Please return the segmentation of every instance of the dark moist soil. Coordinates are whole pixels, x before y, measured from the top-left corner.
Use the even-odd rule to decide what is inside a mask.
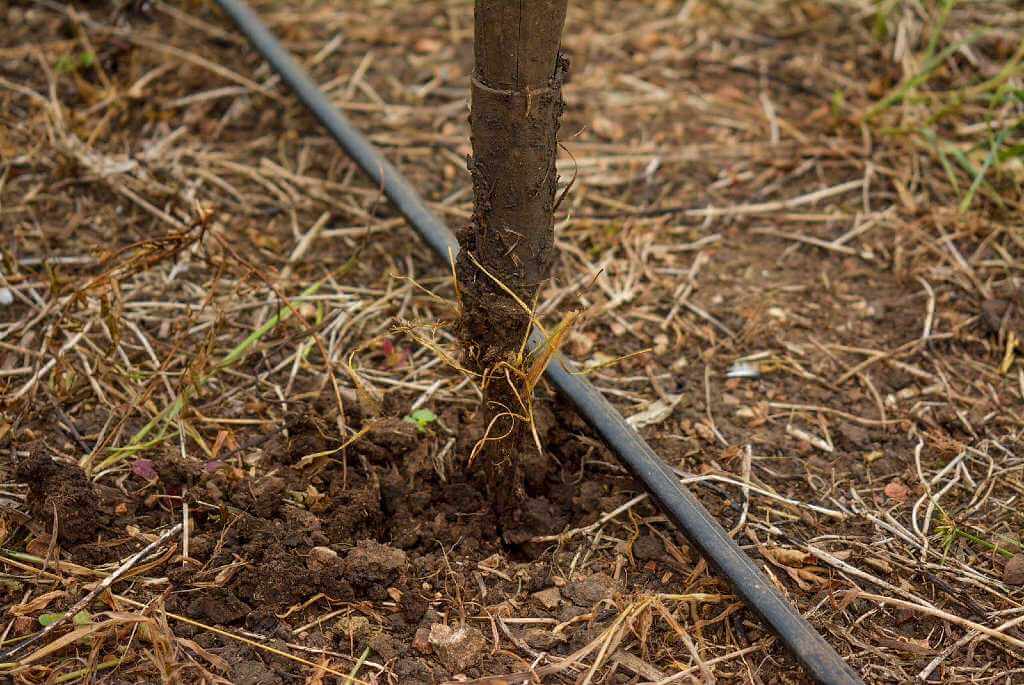
[[[632,481],[608,462],[605,473],[580,479],[583,458],[594,459],[593,443],[580,443],[583,424],[569,407],[549,399],[538,402],[539,423],[547,446],[561,468],[531,469],[526,498],[514,512],[494,513],[481,479],[463,477],[457,464],[442,481],[429,457],[443,436],[394,418],[369,419],[365,438],[348,449],[344,458],[325,458],[303,466],[297,463],[302,456],[334,446],[314,429],[331,420],[329,392],[292,414],[287,437],[272,432],[232,457],[215,463],[183,462],[178,451],[168,450],[153,460],[156,479],[132,474],[125,484],[128,495],[92,486],[79,468],[51,459],[42,448],[17,466],[16,479],[28,485],[28,509],[43,535],[56,507],[60,524],[58,541],[76,562],[110,563],[124,556],[131,547],[117,537],[127,521],[152,527],[180,520],[180,495],[193,502],[188,562],[168,572],[167,610],[206,624],[250,631],[268,638],[357,655],[369,647],[373,660],[392,663],[403,683],[435,683],[461,672],[472,677],[520,669],[519,661],[468,647],[436,653],[428,635],[436,623],[456,626],[464,617],[436,601],[443,596],[461,598],[463,612],[474,615],[532,601],[531,615],[563,621],[583,615],[624,588],[610,577],[613,567],[566,585],[560,565],[569,561],[530,539],[590,523],[628,498]],[[232,665],[231,682],[282,683],[302,672],[294,663],[244,651]],[[556,636],[538,628],[522,633],[527,643],[566,654],[596,636],[616,613],[606,601],[583,630]],[[652,571],[681,570],[660,540],[640,538],[633,553]],[[239,645],[179,623],[175,632],[232,655]],[[657,573],[640,571],[632,583],[650,582],[651,589],[663,588]],[[472,435],[476,423],[448,426],[458,434]],[[254,478],[237,463],[257,468],[265,474]],[[544,602],[530,596],[544,590],[555,598]],[[468,636],[487,625],[470,620]],[[681,538],[668,543],[686,548]]]
[[[650,593],[729,592],[723,582],[646,501],[596,531],[564,541],[531,540],[589,524],[638,494],[637,485],[567,406],[540,388],[536,419],[548,460],[524,451],[524,500],[499,516],[477,471],[467,478],[463,464],[485,425],[468,386],[430,404],[439,417],[422,430],[402,419],[421,391],[389,387],[379,417],[345,395],[345,422],[366,435],[341,451],[334,396],[319,385],[327,367],[314,349],[283,401],[265,384],[289,384],[288,371],[268,373],[309,336],[304,328],[283,325],[192,402],[185,416],[210,447],[225,424],[236,441],[209,459],[193,439],[154,446],[90,483],[74,463],[104,440],[118,447],[168,400],[147,352],[122,329],[138,378],[121,367],[104,325],[130,319],[151,343],[176,390],[186,385],[195,358],[228,351],[260,324],[273,295],[251,273],[219,258],[213,239],[164,262],[129,249],[171,229],[107,183],[123,181],[151,206],[191,216],[177,189],[203,180],[184,169],[206,152],[242,168],[199,194],[217,210],[217,232],[290,294],[341,268],[357,249],[355,238],[324,239],[298,264],[287,261],[303,231],[329,210],[329,230],[378,229],[332,295],[375,307],[347,331],[343,351],[354,349],[405,316],[440,321],[451,312],[417,293],[379,306],[374,298],[401,288],[387,274],[406,273],[453,300],[449,269],[404,229],[384,229],[395,215],[294,101],[248,94],[190,99],[238,84],[125,37],[176,47],[262,83],[270,74],[212,6],[187,3],[202,28],[166,13],[167,3],[84,4],[105,29],[88,29],[92,47],[75,43],[82,27],[42,6],[0,2],[12,31],[0,31],[2,76],[41,96],[0,89],[0,157],[16,160],[3,182],[4,275],[26,299],[37,290],[49,305],[112,270],[111,285],[82,295],[95,310],[67,308],[4,340],[2,370],[60,360],[33,396],[0,407],[3,548],[108,570],[145,544],[144,535],[182,520],[182,499],[191,511],[188,559],[173,558],[114,589],[142,602],[163,601],[169,611],[315,660],[330,651],[332,667],[348,673],[364,651],[402,685],[522,671],[542,652],[564,656],[595,639],[636,597]],[[682,395],[669,416],[641,431],[663,459],[689,472],[743,479],[743,448],[752,446],[754,482],[800,502],[859,509],[909,525],[922,467],[929,478],[965,447],[1006,449],[972,470],[980,492],[995,493],[979,510],[963,482],[942,503],[970,531],[1019,531],[1019,406],[1018,373],[996,374],[1011,334],[1024,335],[1021,290],[993,264],[974,264],[991,297],[982,297],[952,270],[943,235],[969,256],[991,242],[1020,255],[996,229],[1019,224],[987,207],[964,217],[934,180],[946,172],[923,166],[919,201],[899,200],[927,160],[912,144],[875,134],[867,148],[862,128],[829,117],[834,72],[858,112],[873,102],[860,86],[881,78],[881,94],[900,83],[891,45],[872,43],[856,7],[786,2],[739,10],[726,3],[596,2],[576,7],[564,45],[574,59],[561,137],[582,160],[570,201],[575,218],[560,235],[553,280],[542,291],[561,311],[590,307],[599,313],[570,336],[565,352],[596,370],[590,377],[627,416],[668,395]],[[372,52],[366,80],[396,111],[380,111],[358,92],[350,115],[433,202],[461,196],[452,227],[469,219],[465,100],[472,63],[469,5],[456,3],[366,4],[365,14],[321,3],[257,6],[308,64],[340,34],[345,38],[314,70],[319,83],[355,73]],[[922,570],[918,552],[861,515],[840,522],[770,498],[753,497],[746,532],[791,547],[816,540],[856,567],[974,621],[1017,610],[1022,591],[983,593],[954,565]],[[760,558],[791,600],[870,683],[906,682],[964,634],[959,627],[859,600],[845,606],[836,599],[856,584],[834,568],[809,588]],[[862,178],[877,172],[869,192],[873,214],[890,207],[893,215],[849,245],[873,253],[871,261],[756,232],[764,227],[832,242],[865,210],[861,189],[783,214],[725,217],[713,222],[668,212],[652,221],[641,213],[667,206],[726,207],[781,200]],[[150,175],[99,176],[51,143],[50,82],[35,55],[37,44],[51,66],[91,49],[121,94],[150,74],[145,97],[120,97],[115,110],[95,110],[107,97],[95,68],[59,76],[54,88],[74,133],[118,166],[126,153]],[[736,600],[670,607],[706,656],[730,654],[766,638],[765,626]],[[227,661],[226,680],[249,685],[303,682],[312,669],[173,619],[171,629]],[[797,663],[777,644],[720,665],[719,682],[807,682]],[[627,637],[629,652],[669,672],[689,660],[685,643],[656,616]],[[993,639],[946,660],[958,679],[1017,666]],[[727,530],[739,522],[743,494],[737,486],[703,482],[692,489]],[[918,275],[935,290],[934,341],[837,381],[874,351],[897,351],[921,334],[929,300]],[[371,348],[360,359],[381,376],[400,376],[432,356],[395,336],[405,367]],[[947,556],[994,580],[1003,577],[1000,557],[960,540]],[[764,65],[776,111],[801,137],[769,145],[760,67]],[[50,587],[21,575],[0,578],[0,605],[11,606]],[[268,161],[334,185],[291,186],[266,170]],[[770,352],[758,378],[728,378],[735,360]],[[140,657],[110,682],[157,682],[160,676]],[[3,322],[33,322],[41,309],[20,299],[0,311]],[[58,356],[62,333],[81,329],[91,322],[90,346]],[[830,437],[834,451],[826,453],[786,431],[791,426]],[[672,92],[665,102],[621,82],[623,77]],[[444,85],[424,99],[408,95],[437,76]],[[533,620],[501,633],[494,616]],[[682,5],[693,6],[693,24],[673,27]],[[167,156],[141,164],[151,146],[167,143]],[[903,502],[886,494],[894,481],[913,491]],[[100,402],[86,378],[91,372],[110,393]],[[695,287],[687,302],[716,320],[681,307],[681,288]],[[39,628],[31,616],[13,625],[16,636]],[[914,371],[950,381],[937,393]],[[54,255],[86,259],[80,264],[39,264]],[[643,680],[619,667],[609,684]],[[5,393],[27,381],[16,375],[0,378]],[[926,441],[920,468],[913,460],[918,440]],[[8,270],[7,249],[26,265]],[[125,249],[111,263],[88,260]]]
[[[14,475],[17,480],[28,485],[28,506],[34,521],[44,527],[47,535],[56,535],[56,541],[64,547],[95,540],[100,527],[96,493],[91,482],[79,467],[65,463],[52,460],[44,449],[40,449],[18,464]]]

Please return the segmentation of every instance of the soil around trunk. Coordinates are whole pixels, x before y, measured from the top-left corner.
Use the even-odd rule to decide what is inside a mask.
[[[541,381],[534,410],[545,455],[521,451],[524,500],[499,515],[483,470],[465,464],[486,425],[469,382],[437,357],[458,350],[442,331],[431,348],[394,332],[395,323],[449,320],[456,293],[449,264],[434,258],[209,3],[87,3],[72,16],[61,3],[0,3],[0,143],[0,623],[5,647],[26,639],[169,527],[189,520],[188,535],[169,541],[86,607],[97,627],[114,617],[153,622],[103,627],[83,640],[55,643],[80,627],[70,622],[35,648],[55,648],[2,681],[152,683],[328,684],[352,674],[366,682],[432,685],[476,679],[570,683],[587,678],[609,685],[703,677],[679,627],[720,684],[809,683],[798,664],[653,506],[596,436]],[[992,111],[990,92],[951,102],[959,91],[994,83],[1019,48],[1024,16],[1006,3],[949,3],[875,15],[852,3],[591,1],[573,3],[562,47],[572,58],[557,171],[576,182],[558,211],[555,274],[539,290],[547,327],[569,308],[593,311],[561,348],[624,415],[867,683],[965,683],[1022,678],[1017,627],[973,638],[963,620],[994,628],[1020,614],[1024,593],[1012,554],[1019,553],[1024,466],[1021,190],[1015,128],[988,165],[995,125],[1017,120],[1019,104]],[[473,63],[471,2],[252,2],[255,8],[337,102],[453,226],[473,216],[466,102]],[[857,117],[900,84],[934,37],[949,59],[874,120]],[[296,307],[228,368],[217,363],[274,318],[285,297]],[[189,397],[179,416],[133,446],[131,438],[185,390]],[[196,221],[197,202],[210,219],[204,240],[179,251],[181,224]],[[85,479],[76,465],[92,454],[122,458]],[[950,151],[986,173],[966,211],[958,209],[975,180]],[[881,603],[864,592],[940,609],[944,617]],[[906,128],[933,115],[936,147]],[[261,272],[261,279],[224,255],[221,237]],[[965,51],[963,26],[985,27]],[[344,417],[330,388],[332,371],[340,385]],[[349,360],[361,387],[340,369]]]

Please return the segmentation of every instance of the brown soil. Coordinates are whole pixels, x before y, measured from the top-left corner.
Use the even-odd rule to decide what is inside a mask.
[[[434,683],[528,672],[547,682],[647,683],[702,664],[721,683],[807,682],[798,665],[651,504],[574,411],[541,384],[535,410],[544,459],[523,454],[525,500],[515,510],[496,512],[482,472],[465,465],[484,426],[474,385],[437,356],[456,349],[450,329],[429,327],[455,318],[450,266],[432,258],[210,5],[149,3],[65,6],[0,2],[0,137],[0,284],[14,299],[0,308],[0,637],[3,649],[40,629],[39,616],[68,609],[95,582],[189,511],[188,536],[170,542],[88,606],[97,632],[7,671],[22,684],[83,677],[99,682],[334,683],[353,671],[365,682]],[[1005,554],[1019,550],[1024,382],[1021,371],[1021,179],[1011,157],[992,165],[966,212],[958,211],[973,178],[954,165],[951,181],[937,148],[981,167],[991,125],[1021,115],[1012,102],[993,112],[986,95],[950,94],[996,78],[1018,46],[1022,18],[1001,3],[956,3],[936,48],[957,44],[966,25],[991,27],[908,97],[870,119],[862,115],[918,67],[938,15],[909,3],[880,18],[845,3],[572,2],[563,46],[571,59],[558,174],[577,181],[557,214],[555,275],[541,287],[540,314],[552,326],[570,308],[588,312],[563,349],[639,429],[778,586],[869,683],[913,682],[924,670],[933,684],[1020,680],[1018,626],[980,640],[963,622],[994,628],[1020,615],[1024,591],[1004,579]],[[470,221],[472,177],[466,168],[472,16],[469,3],[257,3],[270,25],[453,227]],[[298,310],[225,366],[220,362],[273,315],[284,296]],[[188,398],[178,417],[132,439],[179,396]],[[396,331],[396,323],[432,334],[433,350]],[[908,126],[930,119],[942,149]]]
[[[28,485],[27,505],[34,521],[47,525],[46,531],[61,544],[70,545],[95,540],[99,529],[99,524],[96,493],[91,482],[79,467],[53,460],[41,449],[18,463],[14,476],[20,482]]]

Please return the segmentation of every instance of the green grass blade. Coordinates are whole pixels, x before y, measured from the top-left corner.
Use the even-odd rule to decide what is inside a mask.
[[[990,151],[979,170],[959,206],[960,213],[967,212],[973,200],[973,198],[981,184],[986,174],[997,158],[1002,143],[1009,131],[1008,129],[1003,129],[993,140],[991,146]]]
[[[254,331],[244,340],[227,354],[215,368],[215,371],[232,365],[244,356],[249,349],[278,324],[287,320],[293,315],[294,311],[287,303],[274,316]],[[323,281],[319,281],[306,288],[299,297],[306,297],[315,294],[322,285]]]
[[[939,40],[947,22],[949,15],[957,0],[943,0],[939,19],[933,29],[928,45],[924,54],[925,61],[933,56],[938,45]]]
[[[981,34],[975,33],[964,40],[949,45],[936,55],[926,61],[920,72],[905,80],[865,112],[865,119],[871,119],[899,102],[913,89],[919,86],[928,80],[934,71],[959,49],[974,42]]]
[[[972,178],[977,177],[979,172],[961,150],[951,145],[947,151],[956,161],[961,168]],[[988,197],[996,204],[1002,208],[1003,204],[999,194],[990,187],[987,181],[983,181],[979,191],[984,193]]]
[[[155,427],[159,425],[165,426],[180,414],[194,390],[190,385],[184,389],[175,400],[136,432],[125,446],[111,449],[111,454],[105,459],[95,466],[95,470],[101,470],[109,467],[130,455],[139,451],[140,445]],[[244,357],[251,348],[279,324],[289,319],[294,313],[292,306],[286,302],[273,316],[251,333],[240,343],[226,354],[222,360],[208,373],[199,380],[200,385],[204,383],[219,371],[232,365]],[[322,287],[324,280],[312,284],[300,293],[299,298],[313,295]],[[86,465],[87,472],[93,471]]]
[[[950,183],[953,188],[955,193],[960,197],[961,192],[958,178],[956,172],[951,163],[942,143],[935,134],[934,130],[927,128],[923,128],[921,132],[930,146],[938,157]]]

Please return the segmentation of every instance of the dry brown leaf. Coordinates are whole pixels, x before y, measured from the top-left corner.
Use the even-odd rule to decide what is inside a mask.
[[[23,616],[35,614],[49,606],[49,604],[57,599],[65,597],[67,593],[61,590],[55,590],[43,594],[23,603],[11,606],[8,612],[14,616]]]
[[[660,399],[653,402],[644,410],[630,416],[625,420],[632,426],[637,429],[659,424],[669,417],[684,395],[668,396],[669,402]]]
[[[152,618],[136,615],[119,614],[114,618],[104,621],[83,626],[63,635],[20,660],[22,664],[32,663],[61,650],[79,640],[101,631],[121,624],[132,623],[145,623],[150,624],[154,623]]]
[[[887,484],[884,489],[885,495],[894,500],[900,503],[905,503],[909,494],[909,489],[899,479],[894,479]]]
[[[798,550],[781,547],[763,547],[761,550],[762,554],[779,565],[797,568],[802,567],[811,557],[808,553]]]
[[[38,557],[47,558],[47,553],[50,547],[50,536],[44,537],[46,538],[34,537],[26,543],[25,550],[27,553]]]
[[[229,582],[230,580],[244,564],[235,563],[227,566],[219,572],[214,578],[213,585],[218,587],[223,586]]]
[[[215,668],[223,673],[229,672],[230,667],[226,660],[208,651],[193,641],[182,637],[175,637],[175,640],[180,644],[201,657],[211,664]]]
[[[1008,560],[1004,568],[1003,578],[1005,583],[1009,585],[1024,585],[1024,553],[1018,553]]]
[[[798,586],[801,590],[808,591],[812,590],[817,586],[826,586],[828,582],[826,578],[819,576],[816,572],[824,571],[824,569],[817,567],[794,568],[787,566],[782,567],[790,577]]]
[[[851,603],[858,599],[860,593],[857,589],[844,592],[836,607],[837,611],[841,612],[847,608]]]

